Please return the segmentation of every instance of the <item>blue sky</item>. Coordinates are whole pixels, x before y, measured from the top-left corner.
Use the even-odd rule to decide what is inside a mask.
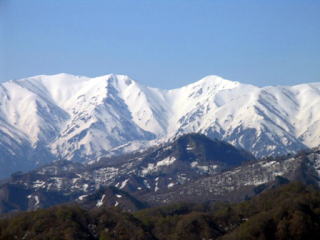
[[[289,85],[306,82],[320,81],[320,0],[314,0],[152,0],[119,0],[115,1],[75,0],[0,0],[0,81],[15,79],[41,74],[53,74],[63,72],[81,75],[96,76],[111,73],[119,73],[126,74],[146,85],[168,89],[183,86],[210,74],[219,75],[228,79],[261,86],[270,85]]]

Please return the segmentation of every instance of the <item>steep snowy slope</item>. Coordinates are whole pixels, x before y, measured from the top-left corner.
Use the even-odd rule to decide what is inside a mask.
[[[226,141],[249,151],[258,157],[274,154],[284,154],[308,147],[320,145],[320,87],[320,83],[304,84],[295,86],[271,87],[260,88],[255,86],[231,81],[215,76],[208,76],[194,83],[178,89],[162,90],[143,86],[126,76],[112,74],[94,78],[82,77],[65,74],[51,75],[42,75],[0,84],[0,163],[7,163],[0,175],[8,174],[13,171],[27,168],[54,159],[92,160],[107,154],[139,149],[181,134],[191,132],[201,132],[211,137]],[[20,167],[22,162],[27,167]]]
[[[214,76],[209,76],[199,81],[184,88],[175,90],[184,96],[177,101],[185,103],[184,111],[179,111],[179,106],[172,112],[179,112],[180,114],[176,131],[185,132],[195,131],[204,133],[214,138],[225,140],[235,145],[250,151],[258,157],[274,154],[283,154],[287,152],[292,152],[305,147],[305,146],[312,147],[319,145],[320,141],[319,135],[320,131],[320,109],[316,106],[320,106],[320,84],[306,84],[289,87],[270,87],[260,88],[250,85],[242,84],[225,80]]]

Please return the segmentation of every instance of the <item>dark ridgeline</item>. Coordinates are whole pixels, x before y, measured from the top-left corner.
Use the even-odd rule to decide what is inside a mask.
[[[212,140],[203,135],[197,134],[187,134],[160,146],[152,148],[144,152],[140,152],[112,158],[105,158],[95,163],[86,165],[69,161],[58,161],[27,173],[14,173],[9,180],[0,186],[0,213],[23,210],[30,210],[52,206],[57,204],[76,200],[85,205],[95,206],[104,191],[108,191],[107,204],[111,206],[119,205],[123,208],[129,210],[136,210],[145,205],[149,205],[146,200],[151,196],[157,193],[163,193],[182,185],[190,184],[197,179],[220,173],[254,159],[253,156],[242,150],[238,150],[231,145],[220,141]],[[115,189],[127,192],[127,202],[124,197],[117,199]]]

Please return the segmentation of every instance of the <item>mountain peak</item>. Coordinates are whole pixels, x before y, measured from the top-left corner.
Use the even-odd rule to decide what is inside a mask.
[[[131,79],[128,75],[118,74],[108,74],[110,75],[106,75],[104,76],[108,78],[109,83],[115,84],[119,86],[128,86],[132,84],[132,83],[136,83],[135,81]]]
[[[218,90],[229,89],[235,88],[236,87],[240,85],[240,82],[228,80],[216,75],[209,75],[205,77],[204,77],[198,81],[189,85],[189,86],[196,87],[196,86],[204,88],[208,88],[212,87]]]

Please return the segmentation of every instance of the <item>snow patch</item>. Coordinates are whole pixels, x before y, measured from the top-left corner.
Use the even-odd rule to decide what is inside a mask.
[[[128,179],[124,180],[121,184],[120,189],[123,189],[127,184],[129,180],[130,179]]]
[[[83,187],[83,191],[85,192],[89,191],[88,190],[89,185],[88,184],[84,184]]]
[[[186,147],[187,152],[188,151],[191,151],[195,148],[193,146],[188,144]]]
[[[82,201],[89,195],[82,195],[77,198],[81,201]]]
[[[101,207],[103,205],[103,201],[105,198],[105,194],[103,194],[101,199],[97,201],[96,205],[97,207]]]
[[[35,201],[35,206],[39,206],[40,202],[38,195],[35,195],[34,198],[36,202]]]
[[[172,164],[176,161],[176,158],[174,157],[170,157],[172,156],[168,157],[158,162],[157,163],[156,165],[157,167],[162,166],[168,166]]]
[[[162,168],[160,167],[168,166],[172,165],[176,160],[176,158],[171,156],[157,162],[156,164],[150,163],[148,163],[147,167],[142,169],[141,173],[142,173],[143,176],[147,175],[147,174],[159,171]]]
[[[41,188],[45,187],[46,182],[40,180],[36,180],[35,182],[34,180],[33,187],[34,188]]]

